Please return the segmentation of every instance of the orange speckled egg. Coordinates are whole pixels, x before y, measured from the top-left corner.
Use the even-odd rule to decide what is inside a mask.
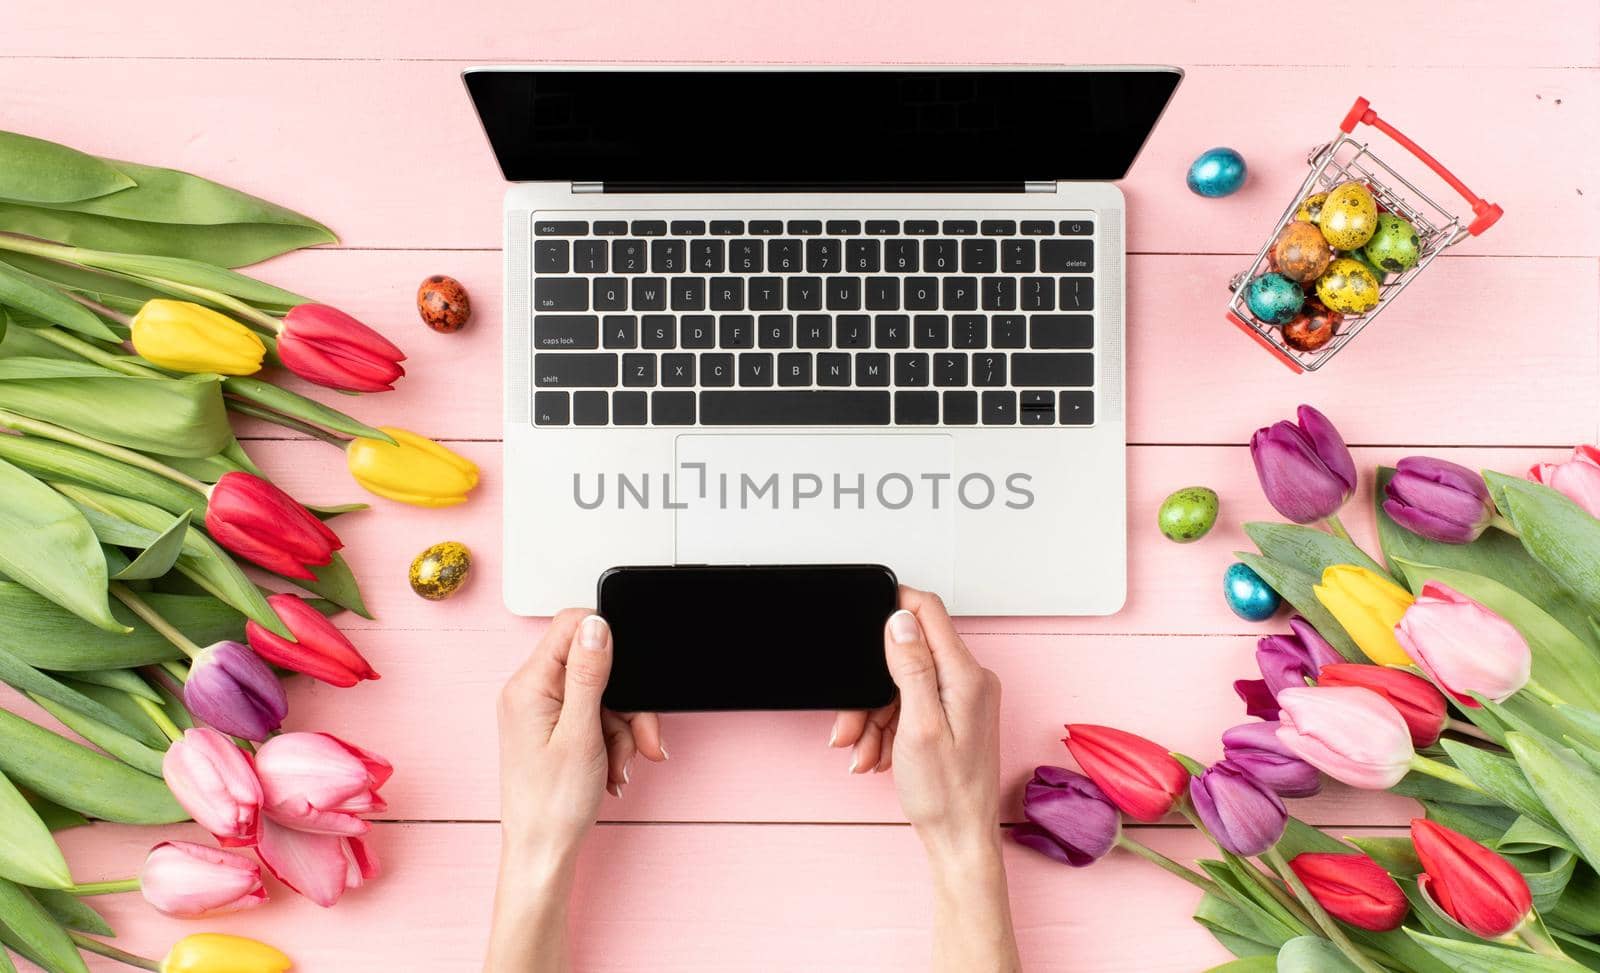
[[[419,287],[417,297],[418,314],[430,328],[440,333],[452,333],[458,331],[468,323],[471,315],[471,306],[467,292],[460,282],[449,276],[434,275],[425,279]]]
[[[1294,221],[1285,225],[1278,235],[1271,252],[1274,265],[1279,272],[1302,284],[1310,283],[1322,275],[1333,258],[1333,252],[1320,230],[1310,222]]]

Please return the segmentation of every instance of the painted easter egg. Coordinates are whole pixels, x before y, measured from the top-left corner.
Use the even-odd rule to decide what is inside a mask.
[[[1188,543],[1198,540],[1211,530],[1217,520],[1219,501],[1217,493],[1208,487],[1194,486],[1178,490],[1169,495],[1160,506],[1158,514],[1158,524],[1163,536],[1178,543]]]
[[[1318,223],[1327,241],[1333,248],[1341,250],[1355,250],[1366,244],[1376,231],[1378,214],[1375,200],[1366,187],[1359,183],[1349,182],[1339,186],[1330,192],[1322,208]]]
[[[1301,284],[1308,284],[1316,280],[1325,270],[1333,258],[1333,251],[1318,228],[1309,222],[1292,221],[1281,229],[1271,250],[1273,267],[1281,274]]]
[[[1247,621],[1264,621],[1276,613],[1281,603],[1279,595],[1255,572],[1245,564],[1236,562],[1227,569],[1224,576],[1224,594],[1227,605],[1234,614]]]
[[[1298,207],[1295,214],[1295,220],[1311,223],[1316,226],[1320,221],[1322,209],[1329,195],[1326,191],[1305,198]]]
[[[1347,257],[1341,257],[1332,261],[1328,269],[1316,283],[1316,296],[1326,307],[1342,314],[1359,315],[1371,310],[1379,301],[1379,283],[1370,269],[1360,261]]]
[[[1189,189],[1198,195],[1211,198],[1225,197],[1238,191],[1243,185],[1247,177],[1247,167],[1244,159],[1237,151],[1226,147],[1216,147],[1207,150],[1195,159],[1189,168],[1186,181]]]
[[[414,593],[428,600],[441,600],[452,596],[465,582],[471,566],[470,550],[460,542],[448,541],[435,544],[425,549],[412,562],[409,572],[409,581]]]
[[[443,333],[452,333],[458,331],[468,323],[471,315],[470,300],[464,287],[454,278],[442,275],[434,275],[425,279],[419,287],[417,295],[418,312],[424,322],[433,330]]]
[[[1290,321],[1300,309],[1304,300],[1304,292],[1300,286],[1281,273],[1271,272],[1252,279],[1246,287],[1246,303],[1250,311],[1257,319],[1270,324],[1281,325]]]
[[[1329,309],[1315,298],[1307,300],[1301,312],[1283,326],[1282,337],[1285,344],[1298,351],[1309,352],[1320,350],[1337,334],[1338,328],[1343,319],[1343,315]]]
[[[1392,214],[1380,214],[1374,234],[1361,251],[1368,263],[1385,272],[1401,272],[1415,266],[1420,257],[1421,248],[1418,235],[1414,227],[1402,217]]]

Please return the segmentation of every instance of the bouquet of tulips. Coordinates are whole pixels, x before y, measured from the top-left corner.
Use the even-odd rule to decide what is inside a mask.
[[[235,438],[230,412],[277,423],[344,449],[355,481],[377,495],[431,507],[462,502],[478,480],[472,463],[405,429],[374,427],[256,374],[277,364],[316,385],[351,393],[384,391],[403,375],[400,349],[352,317],[230,269],[334,238],[325,227],[299,214],[187,173],[96,157],[56,144],[0,131],[0,678],[61,726],[0,708],[0,971],[11,969],[7,949],[54,973],[83,972],[82,951],[98,952],[144,968],[177,971],[285,969],[289,963],[274,949],[226,937],[190,936],[161,964],[121,952],[97,937],[112,933],[83,897],[139,889],[157,910],[184,917],[255,906],[267,897],[251,848],[284,884],[325,906],[378,872],[377,862],[363,841],[391,768],[383,758],[324,733],[280,733],[288,706],[275,666],[346,688],[379,675],[329,618],[343,609],[368,614],[331,521],[364,505],[308,507],[269,482]],[[51,833],[97,820],[164,825],[192,818],[216,836],[218,844],[157,843],[136,878],[76,883]]]
[[[1238,555],[1296,609],[1286,632],[1260,638],[1256,654],[1259,677],[1234,684],[1253,721],[1223,733],[1223,758],[1209,767],[1131,734],[1105,727],[1073,725],[1065,742],[1083,773],[1041,766],[1025,791],[1026,817],[1016,839],[1071,865],[1085,866],[1119,846],[1148,858],[1205,891],[1195,917],[1240,959],[1218,970],[1546,973],[1600,969],[1600,592],[1600,449],[1579,446],[1568,463],[1538,465],[1521,477],[1472,470],[1440,459],[1413,456],[1376,471],[1381,564],[1353,543],[1337,516],[1357,487],[1356,465],[1333,423],[1304,405],[1296,418],[1257,431],[1250,448],[1267,499],[1293,524],[1245,524],[1258,551]],[[1419,799],[1425,811],[1405,837],[1334,838],[1294,819],[1284,801],[1316,795],[1325,775],[1355,788],[1390,791]],[[1152,823],[1176,811],[1213,840],[1220,856],[1192,867],[1166,858],[1121,834],[1121,816]]]

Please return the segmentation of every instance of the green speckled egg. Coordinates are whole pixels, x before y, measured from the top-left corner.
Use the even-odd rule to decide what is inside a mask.
[[[1364,246],[1376,231],[1378,214],[1375,200],[1369,190],[1359,183],[1346,182],[1330,192],[1322,208],[1318,223],[1327,242],[1334,248],[1340,250],[1353,250]]]
[[[471,564],[470,550],[460,542],[449,541],[432,545],[420,553],[412,562],[409,572],[409,581],[414,593],[428,600],[441,600],[452,596],[466,580]]]
[[[1213,527],[1218,516],[1219,501],[1217,493],[1208,487],[1194,486],[1178,490],[1169,495],[1161,504],[1158,515],[1158,524],[1163,536],[1178,543],[1190,543],[1206,535]]]
[[[1326,307],[1342,314],[1360,315],[1370,310],[1379,302],[1379,283],[1370,269],[1360,261],[1347,257],[1341,257],[1333,261],[1316,285],[1316,295]]]
[[[1392,214],[1379,215],[1377,230],[1361,252],[1369,263],[1385,272],[1401,272],[1414,266],[1420,258],[1420,241],[1415,229],[1405,218]]]

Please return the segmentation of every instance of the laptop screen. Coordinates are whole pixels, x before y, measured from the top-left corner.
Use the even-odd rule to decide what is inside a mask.
[[[1125,175],[1182,76],[1173,68],[1101,69],[1022,67],[963,69],[656,69],[580,68],[478,69],[465,73],[466,83],[506,179],[513,181],[589,181],[617,189],[666,187],[910,189],[940,187],[1011,189],[1033,180],[1116,180]]]

